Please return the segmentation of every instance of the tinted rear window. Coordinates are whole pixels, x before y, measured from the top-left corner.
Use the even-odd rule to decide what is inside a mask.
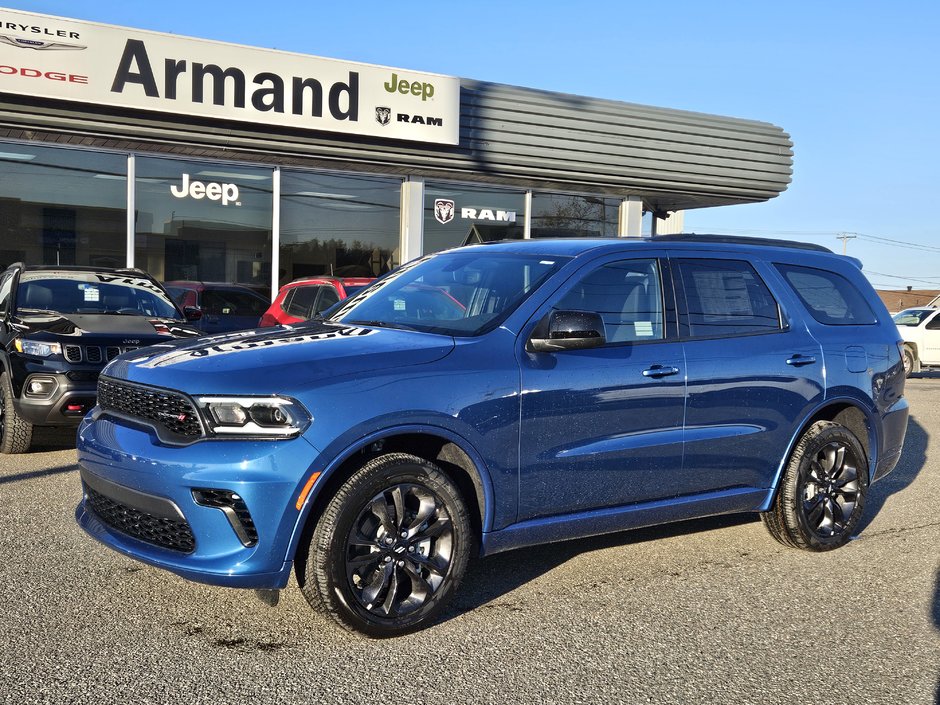
[[[687,310],[683,316],[684,335],[692,338],[743,335],[771,332],[781,329],[781,320],[776,302],[769,290],[748,262],[734,260],[680,259],[676,261],[686,298]]]
[[[292,295],[286,303],[285,312],[294,317],[303,319],[307,319],[311,317],[313,313],[313,308],[320,286],[303,286],[293,289]]]
[[[850,282],[840,275],[830,271],[787,264],[777,263],[776,266],[814,318],[823,325],[869,325],[877,323],[877,318],[860,291]]]

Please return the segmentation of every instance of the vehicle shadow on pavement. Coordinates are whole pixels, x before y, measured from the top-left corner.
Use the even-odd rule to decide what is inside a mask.
[[[926,464],[929,433],[915,419],[910,419],[908,425],[900,461],[893,471],[870,487],[866,500],[866,505],[862,519],[855,534],[863,532],[880,512],[889,497],[907,488],[916,478]]]
[[[33,434],[33,438],[30,450],[31,453],[40,452],[50,452],[75,449],[76,445],[76,432],[74,428],[62,428],[46,427],[44,428],[35,428]]]
[[[733,514],[685,521],[591,537],[535,546],[472,560],[462,586],[450,608],[446,610],[441,621],[446,621],[466,612],[484,608],[490,603],[578,556],[592,551],[659,540],[671,537],[697,533],[754,522],[758,514]],[[497,606],[502,610],[523,609],[503,600]]]
[[[0,473],[0,485],[40,478],[61,474],[69,473],[78,471],[78,464],[61,466],[39,470],[10,474]]]
[[[940,569],[938,569],[935,580],[935,591],[933,601],[932,615],[934,627],[940,633]],[[935,698],[935,705],[940,705],[940,666],[938,666],[938,673],[937,688]]]

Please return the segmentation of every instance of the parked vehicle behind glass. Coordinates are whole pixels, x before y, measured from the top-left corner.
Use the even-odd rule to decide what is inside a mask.
[[[108,366],[99,384],[99,402],[78,431],[83,493],[77,519],[91,536],[123,553],[196,581],[278,591],[294,572],[307,600],[346,627],[382,638],[428,625],[456,592],[470,556],[715,514],[759,511],[773,538],[790,547],[822,552],[844,545],[858,528],[869,484],[890,472],[900,457],[908,416],[898,331],[855,261],[810,244],[686,235],[632,240],[530,240],[475,246],[439,253],[405,265],[337,306],[324,321],[242,335],[168,344],[121,358]]]
[[[319,276],[298,279],[282,286],[273,302],[261,318],[259,327],[269,327],[282,324],[292,324],[311,319],[334,305],[366,287],[374,278],[346,278]]]
[[[260,288],[254,288],[239,284],[191,281],[169,281],[164,284],[176,303],[183,309],[187,317],[197,327],[206,334],[251,329],[258,327],[260,318],[269,305],[269,297],[260,292]]]

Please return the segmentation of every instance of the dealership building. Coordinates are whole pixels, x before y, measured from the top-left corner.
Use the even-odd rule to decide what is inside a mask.
[[[320,274],[375,276],[416,257],[469,242],[535,237],[640,237],[657,232],[681,232],[684,210],[768,200],[786,189],[792,170],[792,143],[782,128],[763,122],[659,108],[189,38],[16,11],[0,10],[0,266],[16,261],[144,268],[160,280],[193,279],[277,286],[298,277]]]

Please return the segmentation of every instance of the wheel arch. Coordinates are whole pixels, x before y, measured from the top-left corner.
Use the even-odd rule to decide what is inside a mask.
[[[773,504],[780,487],[781,478],[799,440],[812,425],[819,421],[828,421],[840,424],[852,432],[859,441],[865,454],[868,479],[872,479],[877,458],[879,441],[873,417],[873,412],[855,398],[846,397],[830,399],[815,409],[807,416],[789,442],[786,453],[782,457],[773,482],[766,498],[759,511],[768,511]]]
[[[493,523],[492,483],[482,459],[469,442],[451,431],[438,427],[412,425],[386,429],[360,439],[335,457],[314,483],[315,490],[307,498],[296,522],[285,560],[294,562],[298,582],[303,579],[299,561],[305,559],[307,547],[318,519],[337,490],[368,460],[383,454],[398,452],[411,454],[434,463],[440,467],[456,485],[468,507],[472,529],[478,548],[484,531]]]

